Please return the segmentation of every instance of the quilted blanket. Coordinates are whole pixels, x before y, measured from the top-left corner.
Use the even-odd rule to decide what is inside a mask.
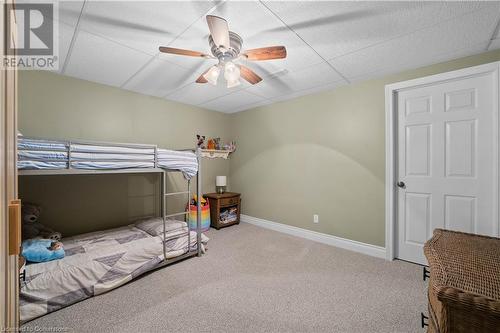
[[[163,252],[162,239],[158,236],[152,236],[146,232],[133,226],[129,226],[120,228],[86,234],[63,239],[66,255],[63,259],[42,263],[26,265],[26,280],[23,284],[20,291],[20,311],[21,321],[25,322],[92,296],[97,295],[118,287],[140,275],[156,267],[163,259]],[[173,230],[171,234],[166,236],[167,259],[179,256],[187,252],[188,235],[186,230]],[[190,246],[193,250],[196,246],[196,233],[191,232]],[[206,243],[209,239],[203,235],[202,242]]]

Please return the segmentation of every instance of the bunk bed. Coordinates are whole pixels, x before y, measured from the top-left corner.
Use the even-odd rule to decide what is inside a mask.
[[[196,188],[197,198],[201,197],[200,151],[160,149],[157,145],[96,142],[77,140],[73,141],[51,140],[24,137],[20,136],[18,140],[18,176],[61,175],[135,173],[158,173],[160,177],[160,217],[146,217],[124,227],[93,232],[62,239],[66,253],[64,259],[26,265],[24,277],[20,291],[20,307],[21,323],[67,306],[84,299],[113,289],[148,271],[194,256],[201,256],[208,238],[201,233],[201,207],[198,200],[196,228],[192,231],[186,222],[174,219],[190,214],[186,211],[167,214],[167,196],[188,195],[188,203],[191,197],[191,177],[196,176]],[[166,176],[167,172],[182,172],[187,182],[187,191],[167,192]]]

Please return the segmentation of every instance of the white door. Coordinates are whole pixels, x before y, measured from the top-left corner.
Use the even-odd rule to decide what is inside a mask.
[[[496,73],[489,72],[478,76],[459,77],[449,81],[401,90],[397,94],[398,130],[397,137],[397,178],[398,183],[397,206],[397,246],[395,254],[397,258],[421,264],[427,264],[423,251],[423,245],[432,235],[434,228],[441,228],[472,233],[498,236],[497,201],[497,132],[498,126],[497,109],[498,91]]]

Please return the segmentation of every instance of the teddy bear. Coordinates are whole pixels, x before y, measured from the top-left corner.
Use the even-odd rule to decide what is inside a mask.
[[[39,217],[41,213],[41,208],[35,204],[29,203],[22,203],[22,238],[25,239],[42,238],[57,241],[61,240],[61,233],[55,231],[45,226],[38,221]]]

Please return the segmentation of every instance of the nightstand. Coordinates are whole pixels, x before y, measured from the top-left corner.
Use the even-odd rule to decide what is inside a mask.
[[[217,229],[235,224],[239,224],[240,218],[241,201],[240,194],[231,192],[227,192],[220,194],[216,193],[212,193],[204,194],[204,197],[209,201],[210,207],[211,222],[211,226]]]

